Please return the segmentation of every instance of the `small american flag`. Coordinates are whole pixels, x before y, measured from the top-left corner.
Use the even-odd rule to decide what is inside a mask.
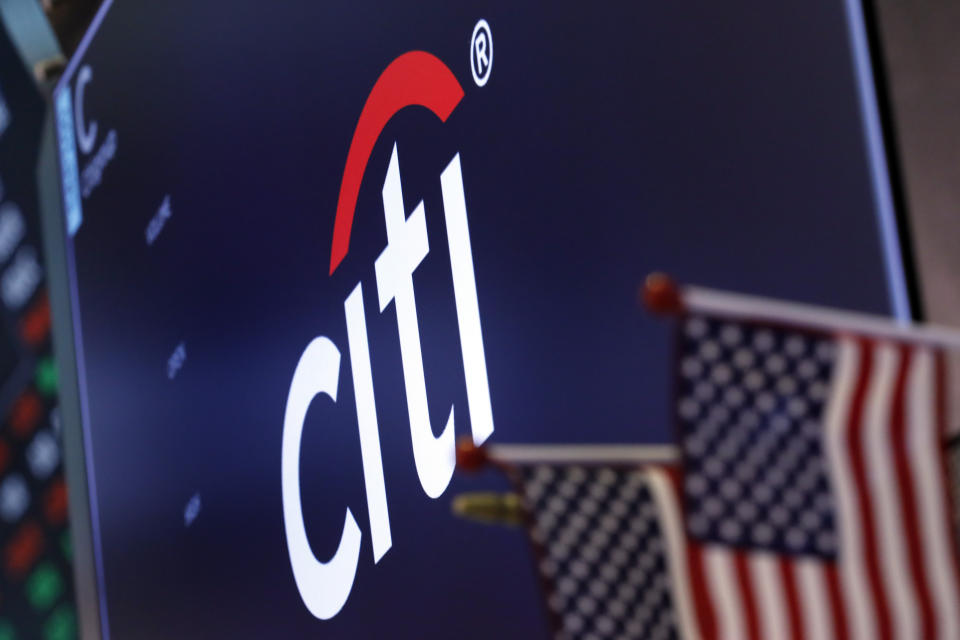
[[[683,473],[682,502],[692,550],[690,564],[700,631],[706,638],[845,638],[874,640],[960,638],[960,576],[944,443],[947,437],[946,349],[957,346],[956,332],[900,326],[881,319],[691,288],[685,292],[678,339],[676,406]]]
[[[696,637],[694,627],[689,594],[679,593],[677,587],[689,581],[678,574],[676,562],[683,535],[676,491],[667,471],[626,466],[589,465],[540,463],[514,467],[514,475],[530,513],[530,535],[538,552],[538,568],[546,590],[547,601],[557,640],[577,638],[602,639],[627,638],[665,640]]]

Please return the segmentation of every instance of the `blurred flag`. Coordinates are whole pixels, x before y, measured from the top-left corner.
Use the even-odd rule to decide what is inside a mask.
[[[530,532],[556,638],[632,638],[657,640],[699,637],[691,598],[681,588],[689,582],[684,565],[681,518],[668,474],[661,470],[601,465],[535,464],[515,466],[512,473],[530,510]]]
[[[676,447],[660,445],[490,445],[478,449],[467,435],[458,444],[457,463],[460,470],[475,471],[491,465],[506,473],[520,498],[506,493],[494,501],[489,494],[463,494],[454,500],[453,511],[461,517],[491,523],[526,526],[532,544],[554,636],[559,639],[586,638],[671,638],[698,637],[679,635],[674,590],[675,581],[671,576],[660,510],[643,467],[650,465],[668,465],[677,458]],[[679,512],[673,509],[674,540],[681,531]],[[689,599],[678,606],[688,606]]]
[[[898,325],[881,319],[692,288],[677,292],[674,302],[679,313],[675,397],[683,475],[682,492],[686,529],[693,542],[689,565],[701,633],[708,638],[860,638],[872,640],[960,638],[960,585],[946,457],[947,421],[946,351],[960,345],[956,332]]]

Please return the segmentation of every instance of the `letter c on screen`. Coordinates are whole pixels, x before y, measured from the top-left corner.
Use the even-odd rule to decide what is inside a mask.
[[[284,418],[281,465],[283,514],[289,555],[296,584],[305,605],[314,616],[321,619],[330,619],[340,611],[350,594],[356,573],[360,548],[361,532],[349,507],[346,511],[344,523],[338,547],[332,558],[326,562],[318,561],[310,548],[305,529],[301,504],[299,469],[300,450],[304,421],[309,406],[315,395],[326,394],[336,402],[341,355],[336,346],[327,337],[316,337],[309,343],[298,362],[289,391]]]
[[[84,91],[87,84],[92,80],[93,74],[91,67],[85,64],[78,72],[75,86],[74,115],[78,146],[83,154],[89,154],[93,149],[96,138],[97,130],[97,122],[91,122],[85,127],[84,113],[83,109]]]

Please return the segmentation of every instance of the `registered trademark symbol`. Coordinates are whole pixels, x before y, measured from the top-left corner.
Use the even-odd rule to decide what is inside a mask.
[[[489,25],[485,19],[480,19],[475,26],[472,34],[470,52],[471,69],[474,80],[478,87],[483,87],[487,82],[491,74],[493,62],[493,44],[492,33]]]

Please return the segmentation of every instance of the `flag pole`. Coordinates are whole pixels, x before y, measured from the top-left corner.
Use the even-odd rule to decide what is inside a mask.
[[[661,444],[642,445],[634,444],[492,444],[479,447],[473,444],[472,439],[466,436],[459,439],[457,445],[457,466],[466,471],[478,471],[490,466],[508,469],[520,466],[539,464],[582,465],[607,465],[620,466],[678,462],[679,450],[675,445]]]
[[[675,462],[679,459],[678,447],[671,445],[651,445],[617,444],[602,445],[592,444],[554,444],[546,445],[524,444],[498,444],[489,446],[488,456],[493,461],[508,465],[525,464],[573,464],[596,465],[626,465]]]
[[[821,306],[782,301],[764,297],[733,293],[698,287],[677,285],[668,275],[654,272],[647,277],[641,291],[642,301],[650,311],[663,315],[678,315],[686,313],[703,313],[740,320],[775,323],[815,329],[837,334],[858,334],[873,338],[908,342],[920,345],[960,351],[960,330],[936,325],[903,323],[879,316],[838,310]]]

